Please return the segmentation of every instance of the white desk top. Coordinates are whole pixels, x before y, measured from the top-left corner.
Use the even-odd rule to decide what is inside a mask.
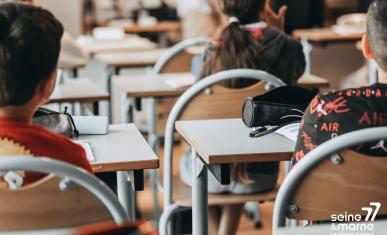
[[[172,32],[181,30],[181,22],[179,21],[160,21],[155,24],[150,26],[142,26],[136,23],[129,25],[126,27],[124,27],[125,32],[128,33],[133,33],[154,32],[152,33],[161,32]]]
[[[40,230],[36,230],[18,231],[14,231],[0,232],[0,235],[71,235],[75,233],[74,229],[68,228],[60,229],[60,228],[58,229],[54,229]]]
[[[165,82],[169,79],[175,79],[180,77],[182,78],[189,77],[191,78],[195,76],[190,73],[166,73],[162,74],[156,75],[120,76],[114,76],[112,81],[113,87],[114,87],[124,93],[128,96],[135,97],[157,97],[166,96],[170,97],[177,96],[183,93],[187,88],[181,88],[177,89],[170,86]]]
[[[300,77],[297,81],[297,85],[306,88],[322,88],[329,87],[330,83],[329,80],[326,79],[312,74],[304,74],[304,75]]]
[[[163,96],[172,97],[177,96],[183,93],[187,88],[187,87],[176,89],[170,86],[165,81],[169,79],[174,79],[180,77],[186,77],[188,76],[193,77],[194,75],[190,73],[163,73],[165,74],[153,75],[146,75],[124,76],[114,76],[112,82],[113,86],[121,92],[126,94],[131,97],[159,97]],[[318,88],[325,87],[329,86],[329,81],[323,78],[314,75],[308,74],[309,75],[304,75],[299,79],[298,84],[303,87],[310,88]]]
[[[81,36],[77,38],[77,44],[84,50],[88,53],[91,54],[107,52],[112,52],[135,51],[139,51],[155,49],[158,45],[148,40],[148,39],[133,35],[129,35],[123,39],[111,40],[96,40],[90,36]]]
[[[63,83],[58,85],[55,89],[53,93],[50,98],[49,103],[77,102],[90,102],[104,100],[108,100],[109,96],[108,92],[100,88],[93,82],[90,79],[78,78],[76,79],[68,79]]]
[[[216,164],[239,163],[258,162],[277,161],[290,160],[295,147],[295,143],[285,137],[275,133],[270,134],[257,138],[250,138],[249,134],[252,130],[244,125],[241,119],[219,119],[217,120],[180,121],[176,122],[176,129],[183,137],[198,153],[207,164]]]
[[[153,66],[157,61],[165,52],[168,49],[150,49],[152,50],[135,51],[125,52],[99,53],[95,55],[95,59],[110,67],[140,67]]]
[[[301,38],[305,38],[311,42],[318,43],[342,42],[351,41],[356,41],[361,40],[363,34],[359,33],[348,34],[344,35],[336,33],[333,29],[329,27],[330,28],[324,28],[302,29],[298,29],[293,31],[293,36],[299,39]]]
[[[159,167],[159,160],[137,128],[134,124],[123,124],[119,125],[109,125],[109,135],[83,135],[78,138],[89,143],[96,159],[96,162],[91,162],[94,172],[100,172],[121,171],[130,170],[153,169]]]
[[[305,227],[287,228],[281,229],[276,233],[273,235],[326,235],[335,234],[334,231],[337,234],[372,234],[376,235],[387,234],[387,220],[382,220],[384,221],[376,221],[371,224],[374,224],[374,229],[371,231],[357,231],[360,232],[354,231],[335,231],[331,229],[331,224],[323,225],[317,225]]]

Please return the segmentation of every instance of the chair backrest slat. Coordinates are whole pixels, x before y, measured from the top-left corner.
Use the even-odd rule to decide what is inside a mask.
[[[99,200],[89,192],[80,186],[71,183],[67,191],[61,191],[59,187],[61,179],[50,175],[35,183],[19,190],[6,190],[2,189],[0,192],[0,231],[25,230],[42,229],[59,228],[74,227],[113,219],[109,212]]]
[[[387,169],[387,158],[383,158],[366,156],[350,150],[345,150],[338,154],[342,159],[342,163],[338,164],[334,164],[330,159],[326,159],[318,165],[303,178],[302,182],[298,185],[291,201],[291,205],[297,205],[299,212],[295,213],[288,212],[288,217],[292,219],[303,220],[326,220],[331,221],[331,214],[342,214],[346,212],[353,214],[367,215],[367,211],[361,210],[361,206],[366,207],[370,206],[371,200],[376,200],[383,205],[387,205],[387,181],[382,177],[386,175]],[[379,211],[380,215],[387,215],[387,206],[382,206]]]
[[[370,207],[370,203],[375,202],[383,204],[381,209],[380,207],[379,215],[387,215],[387,207],[383,206],[387,203],[387,182],[384,178],[386,174],[387,166],[387,157],[376,157],[366,156],[350,150],[353,146],[357,146],[362,144],[375,142],[387,139],[387,127],[373,127],[350,132],[339,136],[318,146],[302,158],[292,169],[285,178],[277,194],[273,212],[273,233],[276,234],[279,228],[285,226],[286,217],[301,220],[326,220],[331,221],[331,214],[343,214],[347,213],[354,214],[367,215],[365,211],[361,211],[362,207]]]
[[[254,87],[254,89],[262,86],[262,84],[270,84],[275,87],[283,86],[284,84],[280,79],[263,71],[248,69],[233,69],[235,70],[222,71],[205,78],[196,83],[182,94],[177,101],[169,114],[165,131],[164,156],[164,174],[163,178],[164,186],[164,207],[166,208],[172,204],[172,166],[172,152],[175,126],[175,122],[180,118],[189,119],[193,119],[197,118],[202,119],[211,117],[214,118],[227,118],[240,116],[243,100],[248,96],[256,95],[256,93],[243,93],[246,91],[254,91],[249,89]],[[237,90],[233,89],[227,89],[220,86],[218,84],[225,81],[233,80],[234,79],[253,79],[257,81],[257,84],[248,88],[237,91],[240,97],[235,99],[237,103],[233,107],[233,111],[227,114],[229,116],[220,116],[227,113],[219,112],[211,112],[207,110],[208,108],[221,110],[229,108],[229,104],[220,98],[226,95],[230,95]],[[214,91],[214,100],[211,95],[204,97],[206,88],[207,90],[209,88]],[[190,109],[189,106],[195,102],[196,97],[198,100],[198,104],[202,104],[195,107],[195,103]],[[207,112],[212,114],[210,115],[202,115],[197,113],[205,113]],[[184,114],[188,107],[191,111]],[[215,105],[210,104],[215,102],[219,102]],[[203,104],[203,100],[209,104]],[[219,96],[217,94],[225,93]]]
[[[186,52],[187,51],[183,51],[173,56],[162,68],[160,72],[161,73],[176,73],[191,72],[191,63],[193,56],[193,55]]]
[[[246,97],[260,95],[265,92],[265,82],[259,82],[256,84],[245,88],[239,89],[235,89],[227,88],[218,84],[213,86],[208,91],[210,92],[202,92],[193,98],[188,104],[185,108],[181,116],[180,115],[180,120],[195,120],[214,119],[237,118],[241,118],[242,106],[244,101]]]
[[[0,171],[20,171],[47,174],[47,176],[37,181],[15,190],[0,189],[0,230],[6,231],[15,230],[34,230],[39,229],[72,227],[114,219],[114,223],[121,224],[127,221],[128,217],[127,213],[119,202],[116,196],[104,183],[98,180],[95,176],[90,174],[83,169],[62,161],[42,157],[20,156],[2,156],[0,159]]]

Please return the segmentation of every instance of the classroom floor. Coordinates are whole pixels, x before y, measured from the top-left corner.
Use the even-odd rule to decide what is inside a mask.
[[[261,218],[262,226],[260,229],[256,229],[252,220],[251,220],[245,215],[243,215],[238,231],[237,235],[271,235],[271,223],[272,219],[273,203],[265,203],[261,205]],[[150,184],[148,180],[145,186],[145,190],[141,192],[137,193],[137,197],[138,205],[142,215],[143,219],[151,220],[153,217],[152,192],[150,188]],[[178,169],[179,155],[180,157],[184,151],[185,153],[186,146],[179,144],[174,147],[174,154],[173,167],[173,174],[178,176]],[[163,169],[163,151],[162,147],[159,156],[161,165],[159,169]],[[159,197],[160,204],[162,204],[162,197]]]

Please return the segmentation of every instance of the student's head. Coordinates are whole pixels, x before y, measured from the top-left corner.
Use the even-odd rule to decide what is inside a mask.
[[[264,5],[265,7],[266,0],[219,0],[220,2],[220,6],[224,14],[230,17],[231,16],[237,17],[242,25],[253,23],[258,21],[260,13],[264,10]]]
[[[261,45],[247,30],[243,28],[243,25],[258,22],[260,13],[262,12],[266,3],[266,0],[219,0],[220,7],[225,15],[230,19],[230,21],[223,31],[220,38],[219,45],[214,55],[208,62],[203,65],[202,72],[202,77],[224,70],[241,68],[260,69],[264,70],[266,68],[266,64],[262,59],[260,55]]]
[[[37,106],[40,105],[48,99],[52,91],[55,84],[56,70],[60,49],[60,43],[63,32],[63,28],[60,22],[49,12],[39,7],[21,3],[4,3],[0,5],[0,108],[12,106],[22,106],[26,104],[31,103]]]
[[[375,59],[380,69],[387,72],[387,0],[374,0],[371,4],[368,11],[367,22],[367,34],[363,38],[363,51],[366,58],[371,59]]]

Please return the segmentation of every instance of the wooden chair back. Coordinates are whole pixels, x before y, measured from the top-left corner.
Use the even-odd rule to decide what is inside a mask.
[[[60,185],[61,179],[52,175],[50,175],[30,185],[28,185],[18,190],[14,190],[0,189],[0,231],[23,230],[27,230],[74,227],[113,219],[109,212],[99,200],[89,192],[83,188],[71,182],[67,190],[61,192]]]
[[[190,72],[191,70],[191,65],[192,59],[194,55],[189,53],[186,51],[182,51],[182,52],[176,55],[167,62],[161,70],[160,73],[173,73],[186,72]]]
[[[366,156],[351,150],[345,150],[338,153],[342,160],[340,164],[334,164],[329,158],[324,160],[310,171],[296,188],[290,204],[297,206],[298,213],[288,212],[287,216],[292,219],[300,220],[331,221],[331,214],[342,214],[346,212],[349,214],[358,214],[366,216],[367,212],[360,209],[363,207],[370,207],[370,202],[377,202],[382,203],[378,215],[387,215],[387,180],[385,180],[387,169],[387,158]]]
[[[160,71],[162,73],[169,73],[190,72],[191,70],[191,62],[194,55],[185,50],[171,58]],[[157,111],[158,116],[157,121],[157,133],[164,133],[164,127],[165,127],[169,112],[170,112],[177,99],[178,98],[164,98],[156,100],[155,107]]]
[[[219,84],[214,85],[209,89],[201,93],[192,99],[184,110],[181,116],[180,115],[180,120],[196,120],[213,119],[236,118],[240,118],[241,116],[243,102],[245,101],[246,97],[259,95],[265,92],[265,82],[259,82],[254,85],[241,89],[237,89],[227,88]]]

